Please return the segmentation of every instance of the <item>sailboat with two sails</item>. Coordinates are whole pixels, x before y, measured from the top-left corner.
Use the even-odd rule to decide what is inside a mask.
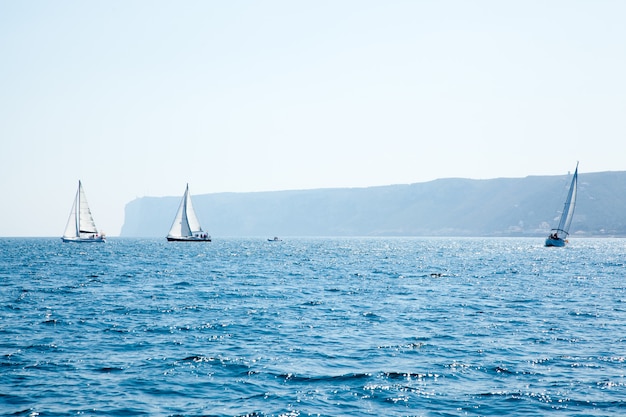
[[[545,247],[563,247],[568,242],[567,238],[569,234],[569,231],[573,216],[576,203],[577,191],[578,162],[576,167],[564,205],[564,207],[558,226],[552,229],[548,237],[545,242]]]
[[[74,201],[62,239],[63,242],[93,243],[98,242],[105,242],[105,235],[99,232],[95,224],[81,181],[79,179],[78,189]]]
[[[211,242],[211,238],[209,234],[202,230],[198,219],[193,208],[188,183],[174,221],[166,238],[171,242]]]

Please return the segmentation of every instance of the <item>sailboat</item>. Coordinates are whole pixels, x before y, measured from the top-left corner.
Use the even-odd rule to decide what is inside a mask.
[[[567,196],[558,226],[552,229],[550,234],[545,242],[545,246],[550,247],[563,247],[568,242],[567,237],[569,234],[569,230],[572,220],[576,203],[577,191],[578,162],[576,167]]]
[[[167,236],[167,241],[192,242],[211,242],[211,238],[207,233],[203,231],[201,227],[192,205],[191,196],[189,192],[189,188],[187,183],[185,192],[173,223]]]
[[[62,239],[63,242],[105,242],[105,234],[99,233],[96,226],[87,201],[85,193],[80,180],[79,179],[78,189],[74,201]]]

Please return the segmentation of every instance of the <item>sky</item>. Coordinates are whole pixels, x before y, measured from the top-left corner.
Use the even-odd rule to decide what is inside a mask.
[[[0,236],[62,236],[78,183],[82,180],[97,226],[110,236],[120,235],[126,203],[144,196],[182,196],[187,182],[193,194],[371,186],[415,183],[454,177],[481,179],[568,174],[580,160],[579,172],[626,171],[626,2],[620,0],[476,1],[455,0],[209,1],[110,0],[102,1],[0,1]]]

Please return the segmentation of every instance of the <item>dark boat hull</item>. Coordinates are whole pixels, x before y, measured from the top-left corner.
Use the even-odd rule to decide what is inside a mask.
[[[189,237],[172,237],[168,236],[166,239],[170,242],[211,242],[211,238],[209,237],[205,238]]]
[[[545,242],[545,246],[548,247],[564,247],[567,241],[563,239],[559,238],[556,239],[552,238],[547,238]]]

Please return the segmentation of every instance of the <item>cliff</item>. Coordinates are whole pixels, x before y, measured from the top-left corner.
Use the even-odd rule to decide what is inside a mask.
[[[494,236],[543,236],[556,224],[569,184],[570,176],[537,176],[483,180],[452,178],[421,183],[360,188],[348,188],[239,193],[219,193],[193,196],[194,207],[204,229],[214,236]],[[571,233],[583,236],[626,236],[626,172],[579,173],[579,192]],[[126,237],[164,237],[168,231],[182,196],[167,197],[145,197],[133,200],[125,207],[125,220],[120,235]]]

